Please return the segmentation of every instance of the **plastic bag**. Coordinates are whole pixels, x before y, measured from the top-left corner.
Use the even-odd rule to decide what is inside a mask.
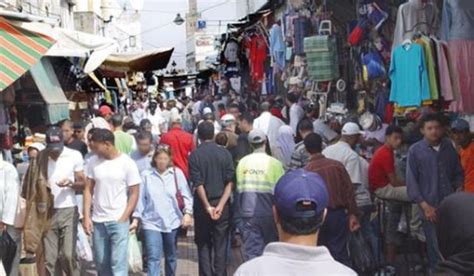
[[[79,259],[80,260],[84,262],[92,262],[93,260],[93,256],[92,249],[89,242],[87,237],[81,225],[79,223],[78,228],[77,239],[76,248],[76,252]]]
[[[141,252],[140,245],[135,234],[131,235],[130,235],[129,239],[128,248],[128,256],[129,272],[134,273],[138,273],[142,272],[143,263],[142,262],[142,256]]]
[[[9,232],[4,231],[6,232],[0,233],[0,259],[3,263],[4,269],[7,274],[9,274],[12,268],[13,262],[15,258],[17,246],[15,242],[8,233]]]
[[[368,243],[365,239],[360,230],[355,232],[351,233],[349,243],[349,251],[353,266],[354,270],[360,274],[369,273],[375,271],[375,260],[371,249]]]

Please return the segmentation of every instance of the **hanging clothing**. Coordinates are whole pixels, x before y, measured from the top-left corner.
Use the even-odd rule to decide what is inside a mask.
[[[474,78],[473,74],[474,70],[474,40],[454,40],[448,42],[451,58],[454,66],[455,74],[454,82],[456,82],[459,88],[460,96],[457,102],[457,111],[470,114],[470,113],[474,113],[474,93],[472,89],[474,86]]]
[[[250,40],[249,56],[251,71],[252,79],[255,81],[263,81],[265,73],[265,68],[264,64],[267,56],[267,51],[266,38],[262,35],[254,35]]]
[[[397,103],[400,107],[416,106],[420,106],[423,100],[429,100],[431,96],[430,91],[428,77],[425,60],[422,47],[417,44],[410,44],[397,47],[394,51],[392,56],[392,60],[389,73],[392,84],[391,88],[390,101]]]
[[[422,46],[426,63],[426,68],[427,66],[429,84],[430,88],[431,98],[433,100],[438,100],[439,96],[439,94],[437,80],[436,67],[435,69],[436,63],[434,58],[433,51],[429,38],[428,38],[424,36],[416,40],[416,43]]]
[[[447,56],[448,52],[447,51],[447,43],[434,39],[437,50],[437,60],[438,70],[439,74],[438,74],[440,86],[440,94],[444,99],[446,101],[453,101],[454,99],[453,85],[452,85],[450,68],[449,68]]]
[[[284,70],[285,66],[285,54],[286,46],[283,38],[283,34],[282,29],[278,24],[274,24],[271,29],[270,32],[270,38],[269,36],[270,44],[270,52],[274,61],[278,66],[280,70]]]
[[[424,5],[421,0],[408,0],[410,1],[400,6],[398,10],[396,24],[394,34],[392,49],[394,49],[401,44],[406,39],[412,39],[414,34],[419,33],[430,34],[435,33],[436,29],[437,8],[434,4],[429,2]]]
[[[474,1],[470,0],[444,0],[442,14],[442,18],[439,36],[443,40],[474,40]]]
[[[308,19],[304,17],[298,17],[293,20],[294,33],[293,42],[294,54],[297,55],[304,55],[304,38],[307,36],[308,32],[308,23],[310,26],[310,23]]]

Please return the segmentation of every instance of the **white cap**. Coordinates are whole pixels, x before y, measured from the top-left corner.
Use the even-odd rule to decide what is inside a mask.
[[[357,135],[361,135],[365,134],[356,123],[350,122],[349,122],[345,124],[342,129],[342,135],[346,136]]]
[[[27,148],[30,149],[28,148],[33,148],[39,151],[41,151],[45,149],[45,145],[41,143],[37,142],[33,143]]]
[[[211,108],[207,107],[206,106],[203,110],[203,115],[207,114],[212,113],[212,112]]]
[[[226,114],[222,116],[221,120],[223,123],[226,122],[232,121],[236,121],[236,118],[231,114]]]

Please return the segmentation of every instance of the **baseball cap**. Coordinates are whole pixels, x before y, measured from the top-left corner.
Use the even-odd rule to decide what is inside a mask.
[[[58,127],[50,127],[46,132],[46,144],[47,144],[46,148],[50,150],[62,151],[64,147],[64,139],[62,130]]]
[[[28,149],[32,148],[37,150],[40,151],[44,150],[45,148],[45,147],[42,143],[36,142],[32,143],[32,144],[28,146]]]
[[[462,119],[456,119],[451,125],[451,129],[454,131],[460,131],[458,132],[468,131],[470,130],[470,126],[468,122],[466,120]]]
[[[206,106],[203,110],[203,115],[210,114],[208,113],[213,113],[211,108],[207,107]]]
[[[231,114],[226,114],[222,116],[221,121],[223,122],[236,121],[235,117]]]
[[[111,115],[113,113],[111,108],[109,106],[105,105],[104,105],[100,107],[99,110],[100,115],[103,116]]]
[[[357,135],[361,135],[365,134],[356,123],[350,122],[349,122],[345,124],[342,129],[342,135],[348,135],[346,136]]]
[[[262,130],[258,129],[254,129],[249,133],[248,138],[249,143],[254,144],[258,144],[262,143],[266,141],[266,135]]]
[[[328,192],[324,181],[319,174],[307,171],[303,169],[299,169],[290,171],[280,178],[275,187],[274,192],[274,204],[280,215],[287,218],[308,218],[320,216],[328,206],[329,198]]]

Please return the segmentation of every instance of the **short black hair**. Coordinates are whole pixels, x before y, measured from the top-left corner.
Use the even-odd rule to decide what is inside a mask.
[[[150,120],[148,119],[142,119],[140,122],[140,126],[138,127],[143,128],[147,127],[145,126],[150,126],[152,125]]]
[[[240,108],[240,107],[237,103],[232,102],[234,103],[230,103],[227,107],[227,109],[234,108],[240,109],[238,110],[241,111]]]
[[[419,123],[420,128],[422,128],[424,127],[426,123],[431,122],[438,122],[441,126],[444,123],[440,115],[441,114],[433,113],[428,113],[430,114],[423,115],[420,120]]]
[[[293,93],[289,93],[287,97],[288,101],[292,102],[290,103],[294,103],[298,102],[299,98],[299,96],[297,94]]]
[[[280,217],[280,224],[283,231],[288,234],[298,236],[314,234],[320,229],[323,223],[323,216],[322,214],[316,217],[304,218],[292,218]]]
[[[111,130],[98,128],[92,133],[92,135],[90,139],[93,142],[100,142],[102,143],[109,142],[114,145],[115,139],[114,135]]]
[[[314,131],[314,127],[312,121],[310,119],[306,118],[304,119],[303,119],[298,123],[297,128],[298,131],[309,131],[313,132]]]
[[[249,112],[247,112],[243,113],[240,117],[240,120],[243,121],[245,121],[251,125],[253,125],[254,119],[253,115]]]
[[[87,136],[91,136],[95,134],[94,133],[98,131],[100,128],[93,128],[89,129],[89,131],[87,132]]]
[[[321,136],[315,133],[310,133],[312,134],[307,135],[304,140],[304,144],[307,151],[311,154],[321,153],[322,151],[322,140]]]
[[[211,122],[205,121],[198,125],[198,138],[201,140],[212,140],[214,137],[214,126]]]
[[[72,121],[68,119],[64,119],[57,123],[58,127],[62,128],[63,126],[67,125],[72,128],[73,128],[74,125]]]
[[[403,129],[401,127],[393,125],[391,125],[387,127],[385,134],[386,136],[390,136],[395,133],[403,135]]]
[[[228,141],[228,137],[226,133],[225,132],[221,132],[216,135],[215,140],[216,144],[226,147],[224,146],[227,146]]]
[[[111,122],[113,127],[118,127],[122,126],[123,122],[123,116],[120,114],[113,114],[111,118]]]
[[[152,142],[153,138],[152,134],[149,132],[145,131],[141,131],[137,133],[136,138],[137,141],[146,140],[150,140],[148,141]]]

